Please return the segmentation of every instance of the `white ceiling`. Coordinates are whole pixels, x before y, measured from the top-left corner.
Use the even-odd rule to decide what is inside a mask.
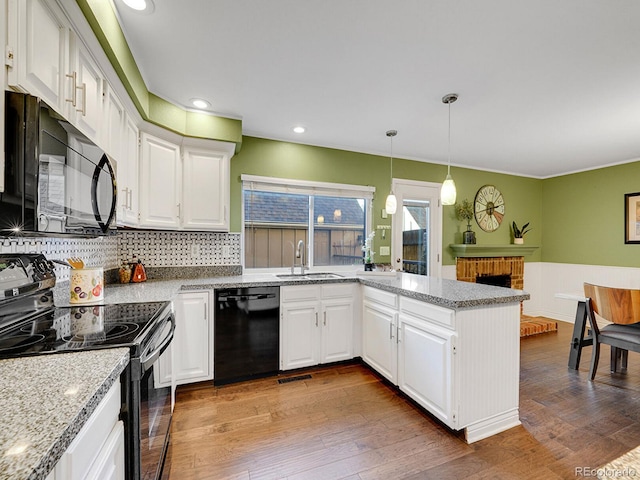
[[[393,156],[443,164],[447,162],[447,106],[441,101],[443,94],[459,93],[459,100],[451,106],[451,145],[452,165],[544,178],[570,172],[640,159],[640,2],[636,0],[252,0],[154,0],[156,10],[150,14],[134,13],[115,0],[130,47],[150,92],[185,107],[194,96],[209,100],[215,113],[243,119],[243,134],[389,156],[388,129],[398,129]],[[291,131],[300,123],[308,129],[302,136]]]

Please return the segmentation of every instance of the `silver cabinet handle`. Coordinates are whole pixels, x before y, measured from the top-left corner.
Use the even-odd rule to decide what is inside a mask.
[[[324,312],[324,319],[323,323],[325,327],[327,324],[327,315],[325,310]]]
[[[315,323],[316,327],[319,325],[318,320],[318,312],[315,312]]]
[[[390,323],[390,339],[393,339],[394,338],[393,333],[393,323]]]
[[[208,319],[207,310],[207,303],[204,303],[204,319],[206,320]]]
[[[122,192],[124,192],[124,201],[123,205],[124,209],[128,209],[128,204],[127,200],[128,196],[128,187],[124,187],[126,188],[122,189]]]
[[[86,116],[86,83],[83,83],[81,87],[75,87],[78,89],[82,90],[82,108],[80,109],[76,109],[76,111],[81,112],[82,116]]]
[[[73,71],[72,74],[66,74],[66,78],[67,77],[72,79],[72,98],[68,99],[70,98],[65,99],[66,102],[70,102],[74,108],[75,106],[76,108],[76,101],[77,79],[77,72]]]
[[[129,211],[130,210],[132,210],[132,189],[128,189],[127,187],[128,192],[127,196],[128,200],[127,203]]]

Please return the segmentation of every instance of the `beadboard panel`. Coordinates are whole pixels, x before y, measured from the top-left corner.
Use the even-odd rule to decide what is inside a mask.
[[[496,426],[496,430],[492,432],[490,419],[505,415],[511,419],[511,427],[519,424],[517,409],[519,398],[519,361],[520,357],[519,322],[513,320],[519,318],[519,304],[509,304],[500,306],[491,306],[469,310],[461,310],[456,313],[456,318],[458,334],[454,365],[457,370],[456,383],[457,400],[461,406],[458,415],[458,426],[474,430],[473,425],[482,419],[484,423],[482,429],[492,434],[505,428],[502,424]]]

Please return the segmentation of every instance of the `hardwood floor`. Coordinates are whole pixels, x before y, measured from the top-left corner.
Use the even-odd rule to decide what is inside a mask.
[[[278,377],[220,387],[201,384],[179,388],[173,423],[171,480],[210,479],[368,480],[379,479],[576,479],[576,468],[598,468],[640,444],[640,354],[629,353],[629,371],[625,374],[609,374],[607,347],[603,347],[600,366],[594,384],[587,381],[591,348],[584,348],[581,369],[577,371],[569,370],[567,364],[572,325],[559,321],[559,331],[521,339],[520,426],[471,445],[465,443],[461,433],[452,432],[407,400],[367,368],[359,364],[319,368],[307,371],[313,378],[280,384],[278,378],[297,376],[299,372]]]

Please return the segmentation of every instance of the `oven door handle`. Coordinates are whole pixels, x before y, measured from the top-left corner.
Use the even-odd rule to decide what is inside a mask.
[[[171,329],[169,333],[159,346],[154,350],[150,352],[144,351],[140,358],[140,362],[144,371],[148,370],[159,357],[166,349],[169,345],[173,338],[176,326],[175,317],[172,313],[166,320],[171,322]]]

